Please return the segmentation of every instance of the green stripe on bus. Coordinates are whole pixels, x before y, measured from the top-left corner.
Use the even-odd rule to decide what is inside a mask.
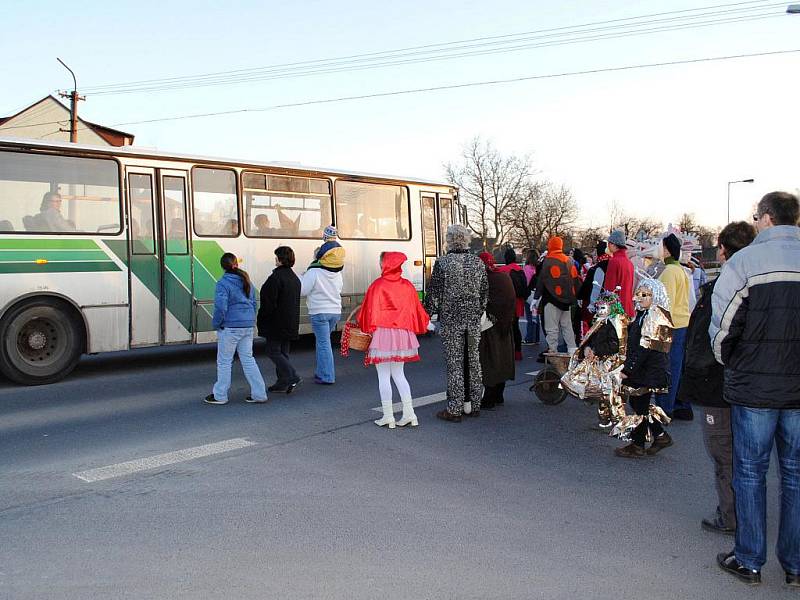
[[[108,260],[107,254],[98,248],[93,250],[57,250],[49,249],[25,250],[10,250],[0,249],[0,262],[34,261],[40,259],[44,259],[50,261],[72,261],[76,262],[84,260]]]
[[[88,239],[69,239],[71,238],[56,239],[26,238],[28,239],[4,239],[0,240],[0,250],[5,249],[25,250],[30,249],[58,249],[81,250],[86,250],[99,249],[95,241]]]
[[[42,264],[30,263],[4,263],[0,262],[0,274],[17,273],[47,273],[90,272],[101,272],[122,271],[113,261],[100,261],[98,262],[50,262]]]
[[[201,300],[210,300],[214,298],[216,282],[224,274],[219,262],[224,251],[217,242],[205,240],[195,240],[193,243],[194,265],[194,297]]]

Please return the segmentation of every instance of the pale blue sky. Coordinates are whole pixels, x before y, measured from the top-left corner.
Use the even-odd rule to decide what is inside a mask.
[[[585,224],[606,224],[607,205],[614,199],[631,212],[671,222],[683,212],[694,212],[701,222],[718,226],[725,221],[726,181],[754,177],[756,184],[732,186],[731,217],[746,219],[759,196],[774,188],[800,188],[798,145],[800,138],[800,53],[780,56],[533,81],[183,121],[119,126],[135,134],[137,145],[182,152],[334,166],[356,170],[443,178],[442,162],[457,158],[462,144],[476,134],[492,139],[501,150],[531,154],[542,175],[572,188],[581,207]],[[9,114],[58,88],[71,89],[71,77],[54,59],[59,55],[77,72],[79,88],[136,80],[195,74],[357,54],[476,37],[498,35],[726,3],[700,0],[601,2],[507,0],[427,2],[323,1],[297,3],[147,1],[21,2],[5,7],[0,48],[3,59],[0,115]],[[80,105],[82,117],[106,125],[166,116],[264,106],[349,95],[645,63],[800,48],[800,14],[759,21],[388,68],[158,93],[92,96]]]

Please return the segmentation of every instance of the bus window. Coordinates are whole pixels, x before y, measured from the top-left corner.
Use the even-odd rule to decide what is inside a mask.
[[[453,224],[452,211],[452,202],[451,198],[444,196],[439,196],[440,210],[440,225],[441,239],[445,241],[446,237],[447,226]]]
[[[0,152],[0,219],[4,230],[19,233],[92,233],[115,234],[121,232],[120,219],[119,169],[114,160],[8,152]]]
[[[316,179],[288,176],[282,176],[251,172],[243,172],[242,181],[244,198],[245,234],[251,237],[303,238],[320,238],[325,227],[331,223],[331,202],[330,185],[328,179]]]
[[[164,188],[164,219],[166,238],[166,253],[171,255],[188,254],[187,230],[184,209],[185,205],[185,181],[183,177],[164,176],[163,180]]]
[[[335,184],[335,194],[337,221],[337,227],[340,237],[345,239],[410,240],[409,204],[407,188],[400,186],[355,182],[338,179]]]
[[[152,180],[151,175],[130,173],[128,176],[130,204],[131,208],[130,217],[130,232],[132,252],[138,255],[155,254],[155,235]]]
[[[422,222],[424,233],[424,239],[425,255],[434,257],[437,256],[436,224],[435,217],[435,197],[424,195],[422,198]]]
[[[238,204],[235,172],[231,170],[195,167],[192,171],[194,228],[195,232],[198,236],[217,237],[234,237],[239,235],[238,210]]]

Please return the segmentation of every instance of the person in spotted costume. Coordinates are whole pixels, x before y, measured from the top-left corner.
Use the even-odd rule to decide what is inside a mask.
[[[548,240],[547,255],[542,264],[535,297],[540,299],[539,312],[543,317],[545,333],[549,352],[554,353],[558,351],[559,334],[564,338],[568,353],[573,354],[577,347],[570,314],[570,310],[576,303],[576,295],[581,283],[574,261],[563,253],[563,240],[555,235]]]
[[[461,422],[465,402],[471,402],[471,415],[479,415],[482,390],[482,374],[479,355],[479,345],[481,334],[481,317],[486,307],[488,294],[488,284],[486,270],[483,262],[468,250],[471,234],[465,226],[457,224],[448,227],[446,237],[448,253],[437,260],[433,268],[429,290],[426,295],[424,306],[429,315],[438,315],[447,366],[447,408],[437,413],[437,417],[447,421]]]

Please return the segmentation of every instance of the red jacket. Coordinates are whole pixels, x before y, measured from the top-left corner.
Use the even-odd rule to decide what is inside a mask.
[[[426,333],[430,319],[419,300],[417,291],[411,283],[402,277],[402,265],[407,259],[406,255],[400,252],[386,252],[383,257],[383,265],[382,276],[375,280],[368,289],[358,315],[359,328],[366,333],[373,333],[378,327],[407,330],[417,334]]]
[[[634,268],[632,262],[627,258],[627,249],[619,249],[614,253],[609,262],[607,268],[604,281],[604,289],[610,291],[614,292],[617,286],[621,288],[618,294],[620,301],[628,316],[632,318],[635,314],[633,298]]]

